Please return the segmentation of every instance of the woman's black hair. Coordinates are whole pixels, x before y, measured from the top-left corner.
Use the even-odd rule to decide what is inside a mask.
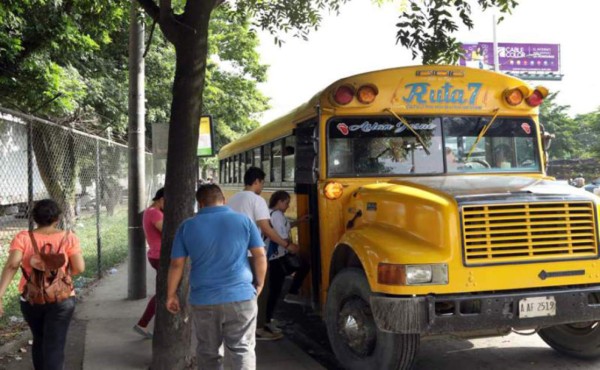
[[[32,215],[34,220],[37,225],[41,227],[48,226],[59,220],[62,213],[62,211],[58,203],[51,199],[44,199],[35,203],[32,211]]]
[[[272,209],[275,207],[280,200],[284,200],[291,199],[291,197],[289,193],[285,191],[281,190],[274,192],[271,196],[269,202],[269,208]]]

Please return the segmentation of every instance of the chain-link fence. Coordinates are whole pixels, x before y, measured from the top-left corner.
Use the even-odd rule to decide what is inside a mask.
[[[57,201],[63,209],[62,226],[73,230],[80,238],[86,265],[86,277],[100,275],[103,270],[124,259],[128,252],[128,202],[127,198],[128,184],[128,147],[120,144],[31,116],[0,108],[0,267],[4,264],[8,251],[9,243],[17,232],[32,227],[28,212],[30,204],[38,199],[51,198]],[[146,196],[148,200],[160,185],[154,179],[151,153],[146,153]]]

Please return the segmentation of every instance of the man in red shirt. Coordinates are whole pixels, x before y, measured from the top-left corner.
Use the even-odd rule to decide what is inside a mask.
[[[143,218],[143,228],[149,248],[147,255],[150,265],[158,272],[159,263],[161,248],[161,243],[163,223],[164,195],[164,188],[160,188],[156,193],[153,199],[153,203],[144,211]],[[138,333],[146,337],[151,338],[153,334],[147,330],[147,326],[154,316],[156,307],[155,296],[153,295],[148,303],[144,313],[138,322],[133,328]]]

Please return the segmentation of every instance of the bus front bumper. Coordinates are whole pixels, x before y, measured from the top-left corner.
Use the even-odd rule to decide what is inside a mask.
[[[491,330],[523,329],[538,328],[578,322],[600,321],[600,286],[581,288],[527,291],[492,294],[467,294],[436,296],[432,295],[412,297],[372,296],[370,300],[372,313],[379,329],[387,332],[430,335]],[[525,317],[520,308],[520,303],[530,301],[532,297],[544,301],[555,301],[554,313],[541,313],[545,316]]]

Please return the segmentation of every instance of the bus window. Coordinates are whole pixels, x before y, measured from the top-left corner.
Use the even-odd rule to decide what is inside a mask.
[[[246,151],[244,155],[245,166],[244,167],[241,176],[241,181],[239,182],[243,182],[243,175],[246,171],[246,170],[252,166],[253,154],[253,152],[251,151]]]
[[[456,159],[456,165],[448,164],[448,172],[489,172],[540,171],[540,165],[537,156],[537,149],[536,134],[534,129],[535,125],[529,118],[498,118],[493,121],[478,143],[477,139],[484,127],[490,123],[491,117],[462,117],[456,116],[444,118],[443,127],[446,150],[451,150]]]
[[[427,147],[429,155],[425,150],[414,134],[394,117],[373,117],[371,118],[335,118],[329,121],[329,145],[328,168],[330,175],[337,176],[386,176],[412,174],[440,173],[443,171],[441,130],[440,119],[435,117],[406,118],[413,128],[418,132]]]
[[[253,166],[259,167],[260,169],[261,165],[261,149],[260,147],[253,149],[254,157],[253,162]]]
[[[245,173],[246,164],[245,157],[246,156],[245,152],[242,152],[240,155],[239,164],[240,162],[240,172],[238,172],[242,175],[238,178],[240,179],[240,183],[242,182],[241,178],[242,178],[244,173]]]
[[[229,168],[228,175],[228,183],[233,183],[234,175],[234,157],[230,157],[229,159],[228,157],[228,170]]]
[[[279,140],[274,142],[272,146],[272,169],[273,177],[272,181],[277,182],[282,182],[282,142],[283,141]]]
[[[224,184],[226,182],[224,181],[225,175],[225,165],[226,161],[224,160],[220,160],[219,176],[219,180],[221,184]]]
[[[296,143],[295,136],[289,136],[284,139],[283,157],[284,165],[284,171],[283,182],[294,182],[295,157]]]
[[[237,180],[236,183],[241,183],[244,172],[244,153],[242,153],[238,155],[237,154],[236,159],[238,163],[238,169],[236,173]]]
[[[233,174],[232,181],[233,183],[237,183],[238,182],[239,172],[239,155],[236,155],[232,157],[233,165]]]
[[[269,143],[262,146],[262,169],[265,173],[266,175],[265,182],[269,183],[270,182],[274,180],[272,180],[271,161],[271,143]]]

